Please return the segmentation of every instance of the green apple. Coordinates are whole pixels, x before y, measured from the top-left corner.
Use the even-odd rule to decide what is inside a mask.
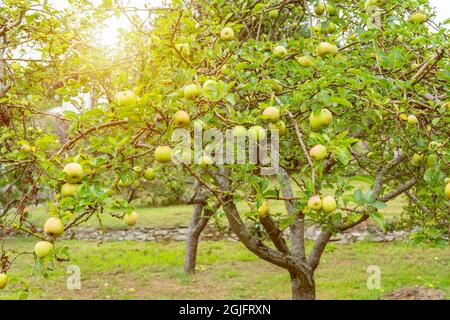
[[[243,126],[241,125],[237,125],[232,129],[232,133],[233,137],[239,138],[246,137],[247,133],[247,129]]]
[[[168,146],[159,146],[155,148],[154,153],[155,160],[160,163],[166,163],[171,162],[172,158],[172,149]]]
[[[51,254],[52,251],[54,247],[52,243],[47,241],[41,241],[37,242],[34,248],[35,256],[36,254],[37,258],[43,258]]]
[[[445,191],[445,195],[447,200],[450,200],[450,182],[446,184]]]
[[[315,211],[319,211],[322,205],[322,202],[319,196],[312,196],[308,201],[308,205],[307,203],[308,208]]]
[[[266,135],[266,133],[265,129],[260,126],[253,126],[249,128],[247,134],[250,140],[257,141],[264,139]]]
[[[279,15],[279,10],[274,9],[270,11],[269,12],[269,17],[273,19],[276,19]]]
[[[288,53],[285,47],[283,46],[276,46],[273,51],[274,56],[280,59],[282,59],[286,57]]]
[[[65,180],[66,182],[75,184],[81,181],[83,177],[83,170],[80,164],[73,162],[67,164],[63,169],[64,174],[65,172]]]
[[[77,194],[79,186],[80,185],[76,184],[65,183],[61,188],[61,196],[64,197],[73,197]]]
[[[223,28],[220,34],[221,39],[224,41],[229,41],[233,40],[235,35],[233,29],[229,28],[230,27],[226,27],[224,28]]]
[[[271,89],[276,93],[278,93],[282,92],[283,88],[279,81],[277,80],[272,79],[273,82],[270,85]]]
[[[333,196],[326,196],[322,198],[322,202],[321,207],[322,205],[322,209],[325,213],[329,213],[335,210],[336,208],[336,202]]]
[[[411,115],[408,116],[407,121],[409,125],[414,125],[418,124],[418,120],[416,116],[411,114]]]
[[[195,84],[189,84],[184,87],[183,92],[185,98],[191,100],[195,99],[199,96],[201,92],[199,87]]]
[[[138,219],[138,215],[137,212],[133,211],[131,213],[127,214],[125,214],[124,218],[124,222],[129,226],[133,226],[137,223]]]
[[[336,25],[332,22],[328,22],[325,30],[327,32],[325,33],[331,34],[335,32],[336,30]]]
[[[336,16],[338,12],[337,11],[336,7],[335,7],[332,5],[331,4],[327,4],[326,9],[329,16]]]
[[[175,44],[175,49],[180,53],[182,57],[186,58],[189,57],[190,53],[191,53],[190,50],[189,44],[185,43],[179,43]]]
[[[0,273],[0,289],[4,289],[8,283],[9,280],[7,275],[4,273]]]
[[[154,179],[156,175],[156,170],[153,168],[148,168],[144,171],[143,175],[144,179],[147,179],[145,180],[150,181]]]
[[[326,55],[327,54],[336,55],[338,52],[338,47],[327,42],[321,42],[317,48],[316,47],[316,51],[317,55],[321,57]]]
[[[431,154],[426,157],[426,165],[428,168],[432,167],[436,163],[437,159],[435,154]]]
[[[309,152],[310,156],[316,160],[321,160],[325,159],[328,155],[326,147],[320,144],[318,144],[311,148]]]
[[[272,130],[278,130],[280,136],[284,134],[286,130],[286,124],[282,121],[280,120],[275,123],[270,123],[269,125],[269,129]]]
[[[205,168],[214,164],[214,162],[212,158],[210,156],[204,155],[205,156],[201,156],[198,160],[198,163],[201,168]]]
[[[120,179],[117,185],[122,188],[128,187],[131,183],[123,181],[124,180]]]
[[[320,16],[321,15],[325,12],[325,5],[322,3],[320,3],[314,7],[314,10],[315,14]]]
[[[302,57],[298,57],[297,60],[302,67],[310,67],[314,65],[314,61],[309,57],[305,56],[300,56]]]
[[[420,166],[420,165],[423,160],[424,156],[423,154],[419,154],[415,153],[413,156],[411,161],[414,166]]]
[[[274,122],[278,121],[280,117],[280,113],[277,107],[268,107],[266,108],[265,108],[262,114],[263,118],[268,120],[272,122]]]
[[[415,12],[408,18],[408,22],[416,24],[422,24],[426,22],[428,18],[427,19],[427,15],[421,12]]]
[[[59,218],[53,217],[51,217],[45,222],[44,227],[44,232],[48,235],[54,237],[58,237],[64,233],[64,226],[62,222]]]
[[[137,102],[137,97],[134,92],[130,90],[126,90],[126,91],[116,93],[115,98],[116,103],[120,106],[128,106],[135,105]]]
[[[258,214],[260,218],[264,218],[268,216],[270,213],[270,209],[269,205],[267,201],[263,201],[263,202],[259,208],[258,209]]]
[[[29,143],[25,143],[21,145],[21,151],[25,153],[28,153],[32,151],[32,149]]]
[[[190,121],[190,115],[186,112],[182,110],[178,111],[177,111],[173,117],[173,119],[175,126],[180,128],[184,128],[188,126]]]
[[[311,112],[309,119],[310,124],[312,129],[319,129],[332,123],[332,113],[327,109],[322,109],[317,115],[313,112]]]

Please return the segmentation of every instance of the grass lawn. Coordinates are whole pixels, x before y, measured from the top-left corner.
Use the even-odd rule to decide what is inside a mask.
[[[30,299],[230,299],[290,299],[290,290],[287,272],[257,258],[239,243],[230,241],[202,242],[199,249],[198,272],[193,277],[182,273],[184,243],[120,242],[106,242],[100,245],[94,242],[72,240],[58,242],[58,246],[66,246],[70,247],[71,261],[55,264],[47,279],[43,277],[42,272],[38,272],[33,279]],[[417,245],[402,242],[382,243],[359,242],[349,245],[329,244],[316,274],[317,294],[319,299],[377,299],[384,294],[400,287],[412,285],[422,285],[442,289],[448,297],[450,292],[449,261],[450,251],[448,247],[438,248],[423,244]],[[33,266],[31,255],[19,257],[9,273],[12,280],[7,289],[0,291],[0,298],[15,299],[19,297],[20,281],[28,278]],[[68,265],[78,265],[81,269],[82,289],[71,291],[66,288]],[[378,265],[381,270],[381,290],[368,290],[366,286],[367,276],[366,270],[369,265]],[[33,247],[34,240],[22,237],[6,238],[6,247],[29,250]]]

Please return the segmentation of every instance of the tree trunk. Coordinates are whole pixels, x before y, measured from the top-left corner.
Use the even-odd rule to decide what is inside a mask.
[[[308,276],[309,282],[310,283],[302,283],[299,277],[293,273],[291,273],[291,284],[292,296],[292,300],[315,300],[315,286],[314,275],[312,274]]]
[[[199,233],[197,227],[200,221],[200,219],[205,203],[196,203],[194,206],[194,210],[186,241],[186,248],[184,268],[185,273],[191,274],[195,273],[196,259],[199,239],[202,229]]]

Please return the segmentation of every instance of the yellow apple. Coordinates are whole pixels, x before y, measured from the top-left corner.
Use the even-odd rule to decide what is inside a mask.
[[[168,146],[159,146],[155,148],[154,153],[155,160],[160,163],[167,163],[171,161],[172,159],[172,149]]]
[[[415,12],[408,18],[408,22],[410,22],[416,24],[422,24],[426,22],[428,18],[426,17],[428,16],[421,12]]]
[[[131,213],[127,214],[125,214],[124,218],[124,222],[129,226],[133,226],[137,223],[138,217],[138,216],[137,212],[133,211]]]
[[[416,116],[414,115],[409,115],[407,119],[408,124],[410,125],[414,125],[418,124],[418,120]]]
[[[69,183],[73,183],[75,184],[81,181],[83,177],[83,170],[80,164],[74,162],[66,164],[63,170],[65,174],[65,181]]]
[[[280,136],[284,134],[286,130],[286,124],[282,121],[280,120],[275,123],[270,123],[269,125],[269,129],[272,130],[278,130]]]
[[[320,210],[322,204],[321,200],[319,196],[313,196],[308,200],[308,204],[307,204],[309,209],[316,211]]]
[[[200,94],[200,88],[195,84],[190,84],[184,87],[183,92],[185,98],[191,100],[196,99]]]
[[[47,256],[52,252],[53,248],[54,247],[52,243],[47,241],[40,241],[38,242],[37,242],[34,248],[35,256],[36,254],[37,258],[43,258]]]
[[[309,153],[311,157],[315,159],[316,160],[321,160],[325,159],[328,155],[326,147],[320,144],[318,144],[311,148]]]
[[[278,121],[280,117],[280,113],[277,107],[268,107],[263,111],[263,115],[262,113],[263,118],[268,120],[272,122]]]
[[[78,184],[74,184],[66,183],[61,187],[61,196],[64,197],[73,197],[77,194],[79,185]]]
[[[336,208],[336,202],[333,196],[325,196],[324,198],[323,196],[321,207],[322,205],[322,209],[325,213],[329,213],[335,210]]]
[[[323,57],[321,56],[325,56],[327,54],[336,55],[338,52],[338,47],[327,42],[321,42],[317,48],[316,51],[317,55]]]
[[[133,171],[137,173],[141,173],[142,171],[142,167],[136,165],[136,166],[133,167]]]
[[[423,154],[419,154],[415,153],[413,156],[411,161],[414,166],[420,166],[420,165],[423,160],[424,156]]]
[[[297,59],[297,60],[301,66],[306,67],[310,67],[314,65],[314,61],[310,58],[306,56],[302,56],[298,58]]]
[[[240,138],[245,137],[247,134],[247,130],[244,126],[240,125],[236,125],[232,130],[232,133],[233,137]]]
[[[144,171],[143,175],[144,179],[147,179],[145,180],[150,181],[154,179],[156,175],[156,170],[153,168],[148,168]]]
[[[29,143],[25,143],[21,145],[21,151],[27,153],[31,152],[32,150],[31,145],[30,147]]]
[[[285,47],[283,46],[276,46],[273,51],[274,56],[280,59],[285,58],[287,55],[287,51]]]
[[[329,110],[324,108],[320,111],[318,115],[314,114],[314,112],[311,113],[309,119],[310,124],[312,129],[318,129],[328,125],[331,124],[332,120],[332,114]]]
[[[249,128],[247,134],[250,140],[257,141],[264,139],[266,135],[265,129],[260,126],[253,126]]]
[[[178,111],[177,111],[173,117],[173,119],[175,126],[180,128],[184,128],[188,126],[190,121],[190,115],[186,112],[182,110]]]
[[[4,273],[0,273],[0,289],[4,289],[8,283],[9,280],[7,275]]]
[[[320,16],[321,15],[325,12],[325,5],[323,3],[319,3],[318,5],[314,7],[314,10],[315,14]]]
[[[128,106],[135,105],[137,102],[137,97],[134,92],[130,90],[126,90],[126,91],[116,93],[115,98],[116,103],[120,106]]]
[[[223,28],[220,34],[221,39],[224,41],[230,41],[234,39],[234,32],[231,28],[227,27]]]
[[[48,235],[53,237],[57,237],[63,234],[64,232],[64,226],[62,222],[59,218],[54,217],[50,217],[46,222],[44,226],[44,232]]]
[[[450,182],[446,184],[445,191],[446,199],[449,200],[450,200]]]
[[[258,213],[260,218],[264,218],[268,216],[270,213],[270,209],[269,205],[267,201],[263,201],[263,202],[259,208],[258,209]]]

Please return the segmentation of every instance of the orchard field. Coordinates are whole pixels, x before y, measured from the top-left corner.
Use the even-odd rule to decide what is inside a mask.
[[[0,0],[0,299],[285,299],[302,300],[325,299],[448,299],[450,292],[449,214],[450,210],[450,122],[448,21],[426,0],[174,0],[170,1],[102,0],[45,1],[41,0]]]

